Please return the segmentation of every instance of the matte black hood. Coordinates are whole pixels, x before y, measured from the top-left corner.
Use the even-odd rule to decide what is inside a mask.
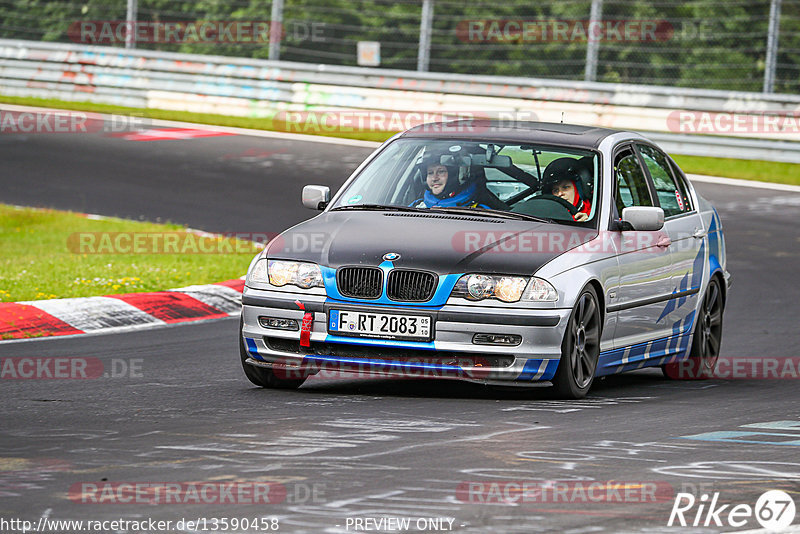
[[[377,266],[384,262],[383,255],[395,252],[401,256],[393,262],[394,266],[432,271],[438,274],[473,272],[530,275],[555,257],[596,237],[598,231],[573,226],[514,220],[431,213],[413,213],[381,211],[334,211],[327,212],[287,230],[271,242],[267,248],[268,258],[307,261],[334,268],[346,265]]]

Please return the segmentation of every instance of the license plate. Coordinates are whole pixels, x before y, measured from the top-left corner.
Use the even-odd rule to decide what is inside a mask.
[[[428,341],[432,338],[432,330],[431,317],[422,315],[389,314],[381,313],[333,309],[329,311],[328,331],[333,334],[386,339]]]

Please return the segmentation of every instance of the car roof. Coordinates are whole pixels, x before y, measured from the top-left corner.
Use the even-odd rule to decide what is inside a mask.
[[[477,120],[456,120],[447,122],[429,123],[417,126],[406,131],[400,137],[408,138],[423,137],[432,137],[452,139],[479,139],[520,142],[529,142],[545,144],[579,146],[595,149],[608,136],[619,133],[632,133],[621,130],[571,124],[524,121],[512,121],[479,119]]]

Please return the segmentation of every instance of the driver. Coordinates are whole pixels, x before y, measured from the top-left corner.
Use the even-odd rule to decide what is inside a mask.
[[[410,206],[420,208],[445,207],[459,207],[492,209],[482,201],[478,185],[475,181],[463,183],[459,180],[459,167],[455,165],[443,165],[439,154],[426,156],[422,161],[421,168],[426,179],[426,188],[423,197],[413,202]]]
[[[565,157],[552,161],[545,170],[542,185],[542,193],[551,194],[564,200],[575,207],[577,211],[573,216],[574,220],[580,222],[588,220],[591,209],[590,201],[584,197],[578,159]]]

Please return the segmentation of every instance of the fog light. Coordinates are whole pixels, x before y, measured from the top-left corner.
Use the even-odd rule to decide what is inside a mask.
[[[522,340],[521,335],[509,334],[475,334],[472,339],[473,344],[490,345],[496,345],[515,346],[520,344]]]
[[[266,328],[295,331],[299,329],[298,321],[294,319],[281,318],[265,317],[262,316],[258,318],[260,326]]]

